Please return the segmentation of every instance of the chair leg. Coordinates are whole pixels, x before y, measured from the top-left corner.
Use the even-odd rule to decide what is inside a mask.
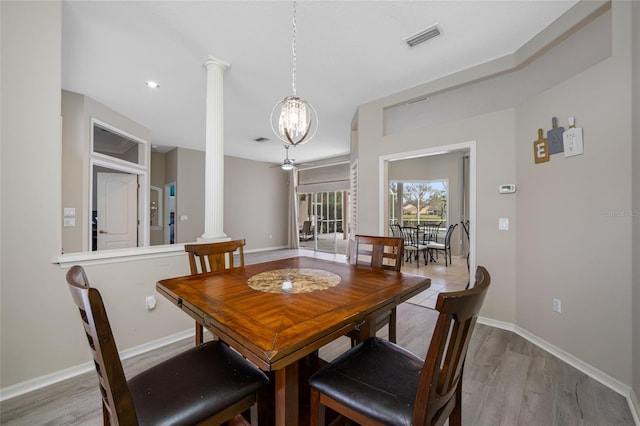
[[[389,341],[394,342],[392,343],[397,343],[396,334],[396,308],[394,307],[391,311],[389,323]]]
[[[320,392],[314,389],[311,389],[310,410],[310,426],[316,426],[320,425],[325,426],[325,407],[320,402]]]
[[[260,424],[266,424],[270,423],[265,419],[269,419],[273,412],[270,411],[271,405],[269,399],[271,390],[267,385],[261,389],[257,391],[256,399],[256,403],[250,408],[250,422],[252,426],[257,426]]]
[[[450,415],[449,420],[449,426],[462,426],[461,416],[462,396],[462,378],[463,374],[461,374],[455,393],[455,397],[456,401],[453,410]]]
[[[103,400],[102,404],[103,420],[103,425],[106,426],[110,426],[111,424],[110,416],[110,412],[108,411],[104,402]]]
[[[251,426],[258,426],[258,407],[257,403],[250,407],[250,422]]]
[[[203,327],[201,324],[197,323],[195,325],[195,345],[198,346],[203,343],[203,333],[204,335]]]

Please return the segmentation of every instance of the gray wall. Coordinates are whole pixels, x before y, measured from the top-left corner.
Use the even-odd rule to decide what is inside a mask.
[[[181,148],[176,148],[177,153],[176,164],[177,173],[176,196],[176,243],[184,243],[193,242],[204,233],[204,208],[205,186],[204,178],[205,170],[205,152]]]
[[[0,363],[1,385],[4,386],[74,365],[78,360],[65,360],[69,348],[59,343],[70,333],[60,330],[61,322],[56,318],[77,316],[77,312],[60,313],[60,307],[70,307],[68,291],[62,287],[63,273],[49,261],[61,250],[61,89],[61,8],[58,2],[1,2],[1,42],[2,57],[1,126],[2,146],[1,167],[1,273],[0,327],[2,341]]]
[[[486,266],[492,274],[492,286],[482,311],[483,316],[514,325],[557,347],[629,387],[640,366],[632,352],[640,336],[632,327],[632,313],[640,310],[640,305],[632,303],[632,232],[637,225],[638,217],[618,217],[607,212],[630,212],[632,208],[631,112],[631,2],[612,2],[612,10],[593,22],[612,19],[611,56],[585,68],[538,91],[511,99],[512,106],[468,117],[469,106],[487,100],[474,84],[459,85],[463,77],[472,82],[475,70],[480,84],[502,95],[513,85],[511,72],[492,78],[485,78],[490,64],[360,106],[358,111],[357,156],[359,163],[359,232],[377,232],[382,219],[378,211],[378,162],[380,156],[472,141],[477,145],[476,195],[477,263]],[[443,89],[448,84],[460,95],[458,117],[429,124],[414,122],[385,136],[385,108]],[[565,159],[561,154],[552,156],[550,163],[534,165],[532,144],[539,128],[548,129],[553,115],[566,127],[567,116],[575,116],[585,135],[585,155]],[[499,195],[498,184],[514,182],[520,187],[514,196]],[[511,229],[507,232],[498,231],[498,217],[511,217]],[[559,315],[552,312],[552,298],[562,299],[563,312]],[[543,56],[516,71],[525,76],[529,67],[547,59]],[[582,52],[571,50],[560,55],[567,62]],[[434,97],[431,108],[438,109],[439,97]],[[588,43],[583,43],[581,50],[592,48]],[[450,98],[443,96],[443,102],[451,102]],[[525,78],[520,85],[530,84]]]
[[[224,180],[233,185],[225,185],[224,203],[225,233],[233,239],[246,239],[246,250],[287,246],[287,228],[288,190],[290,173],[285,172],[269,163],[252,161],[226,155]]]
[[[0,386],[4,392],[28,388],[30,380],[56,380],[74,372],[76,367],[89,362],[91,358],[77,310],[72,301],[65,280],[66,270],[51,262],[61,251],[62,194],[61,79],[61,4],[57,2],[4,2],[0,3],[2,61],[1,78],[1,151],[0,262],[1,291],[0,306]],[[124,259],[114,263],[84,265],[92,285],[100,290],[108,308],[114,334],[120,350],[125,351],[192,330],[193,321],[156,293],[155,284],[159,279],[188,274],[188,261],[184,252],[160,257],[139,259]],[[225,194],[242,194],[248,199],[263,199],[262,184],[268,185],[270,199],[280,200],[288,189],[281,175],[262,174],[263,163],[243,163],[243,170],[262,179],[259,185],[247,185],[240,172],[235,180],[226,180]],[[275,222],[248,221],[243,217],[235,224],[233,214],[226,214],[225,228],[229,234],[254,233],[281,229],[281,204],[263,203],[263,217]],[[154,311],[145,311],[144,299],[149,295],[157,295],[158,303]],[[259,249],[279,244],[274,233],[273,244],[251,239],[252,248]],[[169,169],[166,178],[171,178]]]
[[[613,56],[558,85],[529,99],[516,109],[516,155],[518,191],[517,202],[516,286],[517,324],[629,385],[632,376],[631,283],[632,260],[631,253],[632,218],[628,214],[631,210],[631,83],[629,21],[614,13],[613,18],[620,21],[615,26]],[[566,129],[568,116],[576,116],[576,126],[583,128],[585,139],[585,155],[567,158],[562,155],[552,155],[550,162],[536,165],[532,157],[532,144],[538,128],[549,120],[549,116],[556,116]],[[551,309],[553,297],[562,299],[562,315],[554,314]]]

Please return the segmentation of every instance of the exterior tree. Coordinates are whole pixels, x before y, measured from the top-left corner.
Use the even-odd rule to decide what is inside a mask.
[[[410,204],[414,205],[417,210],[417,218],[418,224],[420,221],[420,210],[426,205],[428,197],[433,191],[431,185],[422,183],[404,183],[403,202],[403,206]]]

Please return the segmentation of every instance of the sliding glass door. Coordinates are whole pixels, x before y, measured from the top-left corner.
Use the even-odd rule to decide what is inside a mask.
[[[314,250],[339,254],[347,254],[348,238],[346,203],[348,199],[348,191],[328,191],[303,194],[299,194],[299,209],[300,247]]]

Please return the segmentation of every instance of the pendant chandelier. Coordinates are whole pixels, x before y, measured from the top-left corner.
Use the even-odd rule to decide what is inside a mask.
[[[271,126],[273,131],[277,137],[288,145],[296,146],[307,142],[312,139],[317,130],[318,123],[317,114],[313,106],[305,100],[297,97],[296,90],[296,37],[297,33],[296,12],[296,2],[293,0],[293,23],[292,60],[293,64],[292,81],[292,96],[288,96],[275,105],[271,113]]]

